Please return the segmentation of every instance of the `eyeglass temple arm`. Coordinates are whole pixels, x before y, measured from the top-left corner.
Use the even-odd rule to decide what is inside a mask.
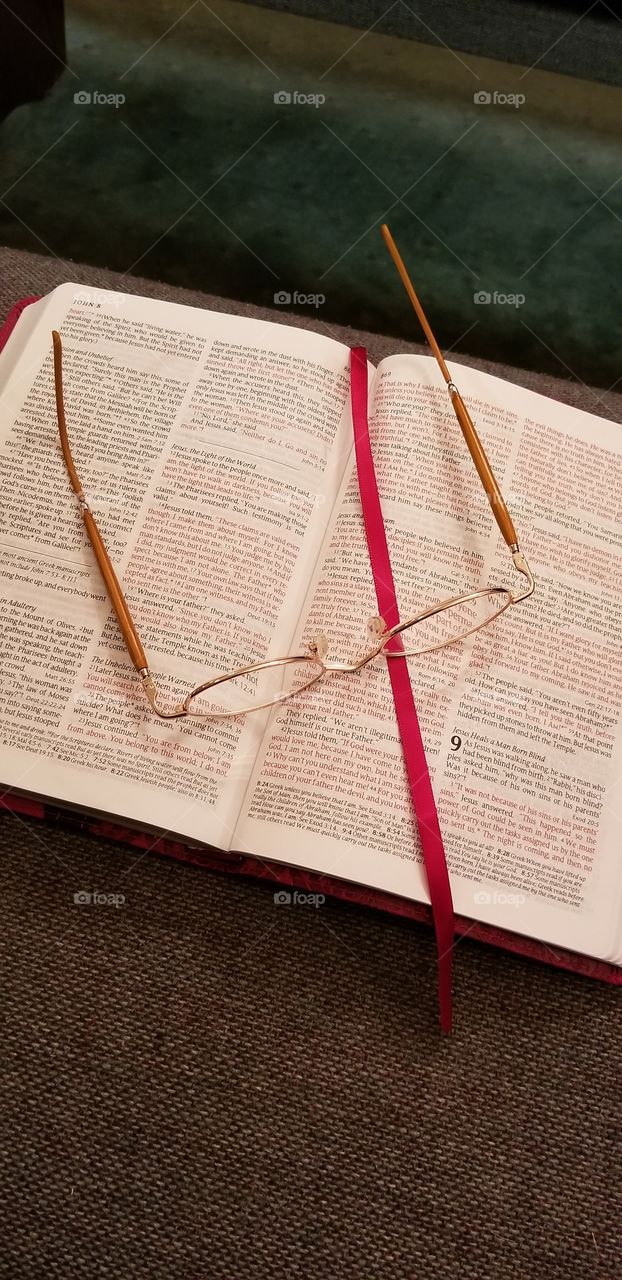
[[[411,281],[403,261],[387,225],[383,223],[381,230],[386,245],[448,387],[454,410],[472,459],[490,503],[495,520],[506,543],[512,553],[518,553],[518,537],[511,517],[474,424],[458,390],[454,383]],[[517,562],[517,568],[524,570]]]
[[[62,451],[72,487],[78,499],[86,530],[118,621],[125,643],[134,666],[141,674],[148,671],[147,659],[130,613],[129,608],[94,518],[86,500],[74,463],[68,438],[64,406],[62,374],[62,345],[59,332],[52,331],[53,345],[55,389],[57,417]]]

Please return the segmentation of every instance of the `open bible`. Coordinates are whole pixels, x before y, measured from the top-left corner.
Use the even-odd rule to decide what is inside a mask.
[[[239,666],[294,653],[324,633],[332,658],[347,662],[367,648],[366,624],[376,608],[354,463],[346,347],[330,338],[285,326],[66,284],[24,309],[0,356],[0,630],[0,773],[5,805],[34,799],[161,835],[199,859],[203,849],[266,863],[287,882],[288,867],[382,894],[381,904],[428,901],[384,656],[354,674],[331,674],[290,701],[234,718],[161,721],[154,716],[127,655],[63,466],[56,425],[51,333],[62,334],[67,424],[76,463],[163,696],[177,702],[200,682]],[[464,641],[409,660],[457,911],[496,941],[520,936],[619,967],[622,963],[622,440],[619,427],[453,362],[460,386],[509,503],[537,583],[534,595]],[[370,431],[398,597],[404,618],[450,595],[489,585],[514,587],[509,559],[463,442],[433,357],[397,355],[370,369]]]

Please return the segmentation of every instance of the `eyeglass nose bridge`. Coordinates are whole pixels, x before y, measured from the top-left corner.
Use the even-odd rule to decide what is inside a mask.
[[[351,663],[336,661],[331,662],[326,660],[329,646],[327,637],[323,634],[321,634],[307,643],[307,648],[311,656],[323,667],[326,672],[352,673],[358,670],[362,663]],[[363,662],[369,660],[369,655],[365,655]]]
[[[389,633],[385,620],[379,616],[373,616],[368,620],[367,627],[368,642],[372,645],[361,657],[350,662],[341,661],[329,662],[324,661],[324,666],[327,671],[343,673],[355,673],[359,671],[381,652],[384,643]]]

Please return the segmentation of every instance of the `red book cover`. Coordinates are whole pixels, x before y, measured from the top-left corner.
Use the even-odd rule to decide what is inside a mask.
[[[9,792],[0,797],[0,807],[27,817],[40,819],[86,831],[95,836],[116,840],[142,850],[171,857],[210,869],[264,881],[290,889],[321,894],[431,925],[430,907],[394,895],[282,864],[256,860],[246,855],[219,853],[199,846],[126,828],[112,820],[102,820],[56,807],[52,802],[35,800]],[[622,969],[607,962],[597,960],[463,917],[455,916],[456,935],[469,937],[551,965],[616,985],[622,985]],[[0,331],[0,351],[6,343],[25,307],[39,299],[33,295],[16,303]]]

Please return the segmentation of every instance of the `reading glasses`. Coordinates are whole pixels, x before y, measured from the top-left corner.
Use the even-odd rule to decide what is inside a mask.
[[[62,346],[59,332],[53,331],[53,346],[56,407],[61,446],[71,485],[78,501],[84,524],[127,648],[153,712],[162,719],[170,720],[190,716],[201,719],[228,718],[269,707],[304,693],[329,673],[357,673],[380,654],[387,658],[420,656],[459,642],[488,625],[510,607],[524,600],[534,592],[534,579],[519,546],[515,528],[472,419],[449,372],[388,226],[382,226],[384,240],[443,376],[457,420],[492,509],[495,520],[509,550],[513,565],[525,582],[515,591],[499,586],[485,587],[445,599],[389,629],[381,617],[372,617],[368,624],[368,647],[363,656],[349,663],[327,661],[328,641],[322,634],[305,645],[305,651],[274,659],[251,663],[212,677],[192,689],[182,700],[168,709],[160,705],[156,685],[131,613],[76,471],[69,442],[65,415],[62,373]]]

